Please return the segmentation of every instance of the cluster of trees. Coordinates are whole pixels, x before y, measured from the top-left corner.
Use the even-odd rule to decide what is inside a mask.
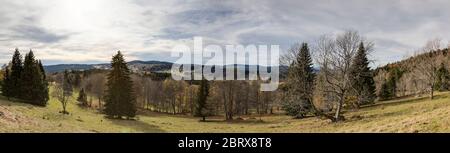
[[[52,74],[49,80],[54,82],[52,96],[56,98],[62,105],[63,110],[60,112],[64,114],[69,114],[66,107],[75,90],[78,89],[78,95],[76,99],[79,103],[78,104],[83,107],[90,107],[97,108],[106,114],[110,118],[116,118],[121,119],[125,117],[128,119],[135,117],[137,112],[136,99],[136,94],[134,90],[134,84],[132,78],[132,74],[122,54],[119,50],[118,53],[113,56],[111,63],[111,70],[108,71],[104,70],[76,71],[66,71],[63,73],[56,73]]]
[[[383,67],[377,68],[376,71],[375,81],[377,85],[377,92],[380,100],[383,100],[398,97],[412,95],[422,95],[427,94],[432,100],[434,97],[434,91],[447,91],[449,88],[450,75],[448,71],[448,67],[450,63],[450,56],[448,56],[448,48],[441,49],[441,39],[434,39],[427,42],[423,48],[415,53],[417,54],[401,61],[389,64]]]
[[[4,74],[2,88],[2,95],[8,98],[16,98],[28,103],[41,106],[46,106],[47,102],[49,98],[48,82],[46,80],[46,76],[45,71],[40,60],[36,60],[34,56],[33,51],[30,50],[25,56],[24,61],[18,49],[15,49],[12,60],[4,69]]]
[[[199,81],[176,81],[168,77],[159,77],[160,75],[129,73],[132,84],[131,90],[135,100],[135,108],[144,109],[157,112],[175,114],[188,114],[194,116],[201,117],[202,120],[209,116],[223,115],[229,120],[241,115],[258,114],[266,114],[273,113],[275,109],[279,111],[278,104],[277,92],[262,92],[259,90],[261,82],[244,80],[236,81],[209,81],[205,80]],[[113,90],[108,90],[109,85],[107,83],[113,71],[97,70],[90,70],[88,71],[70,71],[68,77],[72,86],[80,91],[77,100],[81,106],[96,108],[102,110],[107,107],[107,93]],[[58,82],[64,75],[64,73],[57,73],[52,75],[52,80]],[[80,80],[78,84],[76,80]],[[119,89],[124,90],[124,88]]]
[[[316,61],[320,71],[315,74],[309,49],[308,44],[304,43],[299,46],[294,46],[283,58],[286,63],[290,63],[288,77],[283,88],[284,95],[282,98],[283,107],[289,115],[295,116],[297,118],[301,118],[309,114],[326,117],[335,122],[343,120],[342,111],[345,106],[357,108],[362,105],[372,103],[375,99],[375,83],[373,79],[373,73],[370,69],[367,55],[373,46],[372,43],[366,41],[355,31],[347,31],[334,37],[328,36],[324,36],[320,38],[315,49],[318,54]],[[313,97],[318,97],[315,103],[321,103],[327,106],[332,106],[325,109],[316,107],[314,101]]]

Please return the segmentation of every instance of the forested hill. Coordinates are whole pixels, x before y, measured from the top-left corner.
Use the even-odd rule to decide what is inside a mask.
[[[134,61],[128,62],[128,66],[129,66],[131,70],[138,71],[149,71],[153,72],[162,71],[170,71],[171,67],[173,63],[168,62],[154,61],[140,61],[136,60]],[[64,71],[65,70],[80,70],[101,69],[109,69],[111,64],[107,63],[103,63],[101,64],[66,64],[50,65],[44,66],[44,68],[47,73],[60,72]]]
[[[422,53],[415,55],[403,60],[385,65],[376,69],[374,73],[377,89],[377,93],[381,99],[385,98],[386,99],[410,95],[434,94],[432,92],[437,90],[444,91],[449,90],[450,74],[449,76],[450,61],[449,48],[444,49],[435,49],[431,51],[423,51]]]
[[[155,61],[142,61],[136,60],[134,61],[128,62],[128,65],[130,69],[134,72],[143,72],[164,73],[169,73],[171,70],[173,63],[169,62]],[[45,71],[48,73],[61,72],[65,70],[80,70],[101,69],[108,69],[110,68],[110,64],[105,63],[103,64],[66,64],[50,65],[44,66]],[[236,64],[238,65],[233,65],[239,70],[241,70],[247,72],[250,67],[254,67],[255,66],[261,68],[268,68],[263,66],[249,65],[242,65]],[[287,71],[287,66],[281,66],[280,69],[280,73],[283,78],[284,75]]]

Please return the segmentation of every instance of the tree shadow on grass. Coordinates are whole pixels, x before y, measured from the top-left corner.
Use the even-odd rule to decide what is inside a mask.
[[[131,128],[139,132],[150,133],[164,133],[167,132],[157,126],[153,125],[150,124],[142,121],[136,120],[117,119],[116,119],[106,119],[117,125],[129,128]]]

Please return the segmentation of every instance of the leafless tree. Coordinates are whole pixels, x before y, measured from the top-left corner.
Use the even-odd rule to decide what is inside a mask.
[[[90,75],[88,81],[90,81],[90,84],[92,84],[91,93],[95,96],[97,97],[98,101],[98,107],[101,111],[103,106],[102,101],[104,94],[104,92],[106,88],[106,78],[105,74],[100,73],[97,73]]]
[[[421,81],[426,85],[426,89],[425,90],[429,92],[430,98],[431,99],[435,98],[434,97],[434,92],[433,88],[435,85],[437,77],[437,71],[439,64],[438,65],[438,60],[436,52],[440,50],[441,44],[441,39],[436,38],[428,41],[421,51],[422,51],[423,56],[417,57],[420,58],[415,61],[415,66],[414,73],[415,77],[419,79]]]
[[[328,88],[323,91],[328,94],[333,95],[334,99],[335,110],[334,116],[326,116],[334,122],[340,121],[344,119],[341,114],[343,105],[352,88],[350,82],[351,84],[350,71],[351,63],[356,53],[361,42],[365,42],[365,44],[372,44],[365,41],[359,33],[355,31],[350,30],[340,34],[336,35],[335,37],[327,35],[321,37],[318,41],[318,43],[315,49],[318,54],[316,57],[316,62],[319,64],[321,73],[323,73],[324,84],[325,82]],[[372,45],[368,45],[369,48]]]
[[[54,88],[51,94],[52,94],[53,97],[57,98],[57,99],[62,105],[63,110],[59,113],[65,114],[69,114],[69,112],[67,110],[67,105],[69,102],[69,100],[72,95],[73,89],[70,81],[69,80],[68,75],[69,75],[67,71],[63,73],[65,74],[59,74],[55,77],[56,81],[54,85]]]

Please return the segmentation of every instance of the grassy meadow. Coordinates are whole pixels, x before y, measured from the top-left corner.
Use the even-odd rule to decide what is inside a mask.
[[[363,108],[357,111],[349,111],[345,112],[346,121],[339,123],[332,123],[328,120],[321,119],[314,117],[303,119],[293,119],[289,116],[279,114],[263,116],[241,116],[242,120],[236,120],[231,122],[223,121],[223,117],[213,117],[207,118],[209,122],[199,122],[197,118],[181,115],[173,115],[150,112],[141,110],[136,120],[114,120],[105,118],[104,115],[93,109],[82,108],[77,105],[74,96],[70,101],[68,108],[70,115],[64,115],[60,113],[61,105],[56,99],[51,98],[47,107],[41,107],[10,101],[3,97],[0,98],[0,132],[74,132],[103,133],[148,132],[152,133],[169,132],[173,133],[184,132],[206,133],[225,132],[260,132],[264,133],[291,132],[297,133],[324,132],[402,132],[410,133],[421,132],[450,132],[450,92],[437,93],[435,100],[430,100],[426,97],[407,97],[389,101],[379,102],[374,105]]]

